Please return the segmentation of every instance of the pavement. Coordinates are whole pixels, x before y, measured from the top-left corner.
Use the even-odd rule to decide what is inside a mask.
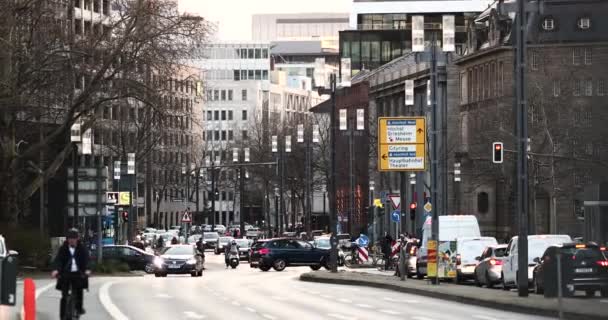
[[[251,268],[244,262],[235,270],[225,269],[222,256],[216,256],[209,252],[203,277],[176,276],[171,275],[166,278],[156,278],[152,275],[137,277],[94,277],[90,279],[90,291],[85,293],[86,320],[129,319],[163,320],[170,319],[331,319],[370,319],[379,320],[392,319],[435,320],[445,319],[448,314],[450,320],[539,320],[548,318],[486,308],[412,294],[360,285],[347,285],[305,282],[299,280],[302,275],[310,271],[308,267],[288,268],[282,272],[271,271],[265,272]],[[37,293],[37,320],[57,319],[60,293],[54,289],[54,281],[50,279],[36,279]],[[319,271],[318,275],[328,275],[327,271]],[[19,305],[23,293],[19,287]]]
[[[393,276],[394,271],[366,270],[349,269],[348,271],[342,270],[335,274],[325,271],[303,273],[300,277],[304,282],[352,285],[358,287],[364,286],[391,290],[397,292],[412,294],[418,297],[428,297],[440,299],[441,303],[456,302],[464,303],[472,306],[488,307],[506,311],[520,312],[542,316],[557,317],[559,306],[557,298],[545,298],[541,295],[537,295],[531,292],[529,296],[525,298],[519,297],[516,290],[505,291],[500,288],[496,289],[481,288],[471,285],[457,285],[443,282],[438,286],[434,286],[427,280],[408,279],[400,282],[399,278]],[[563,299],[562,306],[565,319],[583,319],[587,320],[608,319],[608,299],[579,297]]]

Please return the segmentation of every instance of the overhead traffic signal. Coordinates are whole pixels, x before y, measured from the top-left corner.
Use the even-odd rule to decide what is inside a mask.
[[[503,158],[504,152],[503,143],[501,142],[494,142],[493,145],[493,163],[503,163]]]
[[[410,202],[410,218],[411,220],[415,220],[416,212],[417,205],[416,202],[412,202],[411,204]]]
[[[122,211],[121,213],[123,221],[124,222],[128,222],[129,215],[128,211]]]

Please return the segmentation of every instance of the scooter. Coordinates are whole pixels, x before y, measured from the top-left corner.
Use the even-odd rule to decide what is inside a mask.
[[[232,269],[234,269],[239,265],[240,261],[238,253],[236,253],[230,252],[228,260],[229,260],[229,264]]]

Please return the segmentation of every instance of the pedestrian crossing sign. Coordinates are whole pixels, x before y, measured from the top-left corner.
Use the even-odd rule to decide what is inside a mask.
[[[192,221],[190,212],[186,211],[185,211],[182,217],[182,222],[187,223],[193,222]]]

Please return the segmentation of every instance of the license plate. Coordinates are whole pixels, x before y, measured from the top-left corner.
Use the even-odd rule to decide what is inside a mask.
[[[576,268],[575,271],[575,273],[589,273],[593,272],[593,268]]]
[[[171,269],[178,269],[181,267],[178,265],[168,265],[168,268]]]

